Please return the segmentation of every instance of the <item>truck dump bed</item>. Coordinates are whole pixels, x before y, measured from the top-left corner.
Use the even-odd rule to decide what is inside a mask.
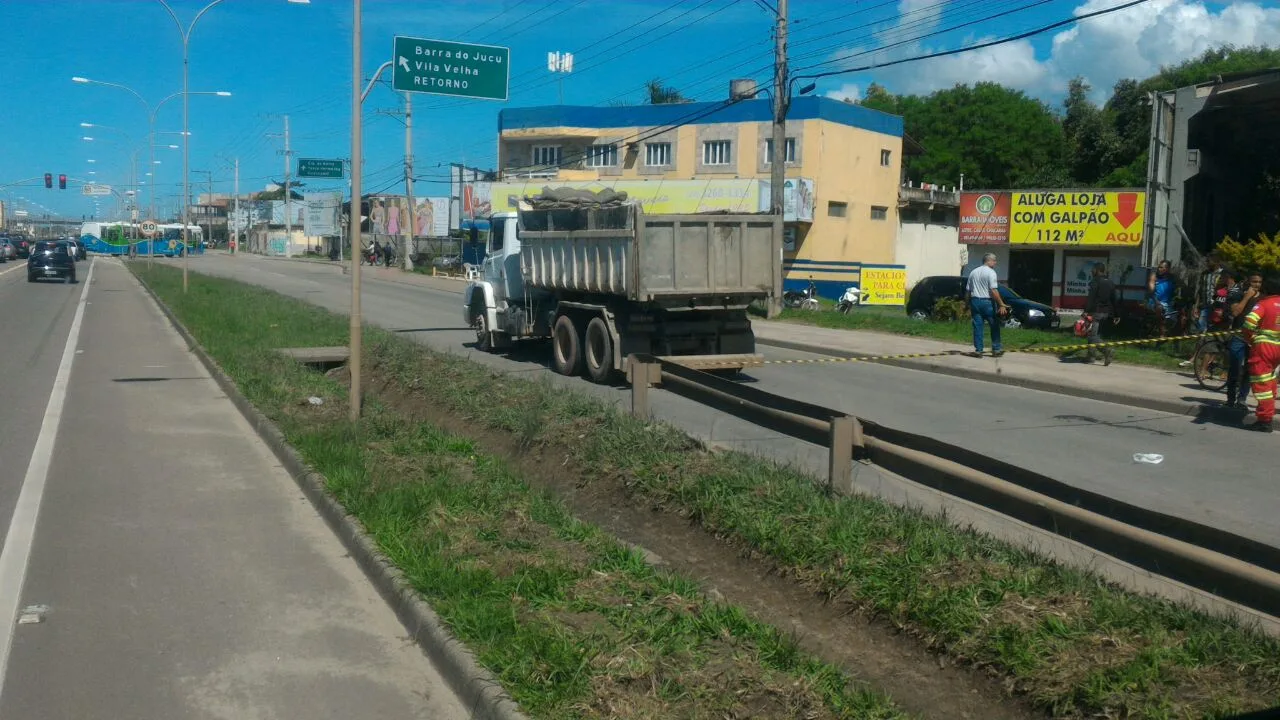
[[[778,294],[781,284],[781,219],[768,215],[689,214],[671,215],[646,215],[637,204],[608,207],[566,207],[520,211],[521,270],[527,287],[572,293],[619,296],[631,301],[685,307],[743,305]]]

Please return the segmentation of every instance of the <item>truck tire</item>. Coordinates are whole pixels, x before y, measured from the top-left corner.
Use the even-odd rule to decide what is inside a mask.
[[[472,326],[476,333],[476,340],[475,349],[480,352],[489,353],[494,352],[494,343],[492,330],[489,326],[488,322],[487,313],[483,307],[477,307],[475,313],[475,319],[472,324]]]
[[[576,326],[568,315],[561,315],[556,321],[553,330],[552,338],[553,354],[553,367],[557,373],[567,376],[575,376],[581,373],[582,367],[581,336]]]
[[[613,379],[613,360],[614,346],[613,339],[606,323],[602,317],[597,316],[591,319],[586,329],[583,350],[584,360],[588,377],[594,382],[601,384],[608,384]]]

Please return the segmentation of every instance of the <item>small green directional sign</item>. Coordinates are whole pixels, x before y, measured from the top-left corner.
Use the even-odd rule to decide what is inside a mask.
[[[328,159],[300,158],[298,166],[298,178],[325,178],[340,179],[344,177],[344,161],[340,159]]]
[[[393,86],[394,90],[480,99],[505,101],[508,97],[510,70],[510,50],[504,47],[396,36],[393,45]]]

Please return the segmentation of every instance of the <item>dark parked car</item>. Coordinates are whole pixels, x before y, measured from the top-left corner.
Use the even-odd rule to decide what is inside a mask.
[[[60,279],[69,284],[76,282],[76,268],[70,245],[65,241],[47,240],[36,243],[27,262],[28,282],[35,282],[40,279]]]
[[[923,279],[914,286],[907,301],[906,310],[909,316],[918,319],[926,319],[931,316],[935,305],[939,299],[946,297],[962,300],[966,299],[967,278],[962,276],[932,276]],[[1023,297],[1005,285],[1000,285],[999,290],[1006,304],[1010,306],[1011,314],[1006,320],[1006,326],[1046,329],[1059,327],[1061,320],[1059,314],[1050,306]]]
[[[15,248],[18,259],[27,259],[30,255],[33,241],[25,237],[18,237],[10,236],[9,240]]]

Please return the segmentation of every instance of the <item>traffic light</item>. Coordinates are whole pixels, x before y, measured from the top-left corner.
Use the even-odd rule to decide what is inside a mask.
[[[52,174],[46,173],[44,176],[45,185],[47,189],[52,189]]]
[[[64,174],[59,174],[59,189],[65,190],[67,183],[67,176]]]

